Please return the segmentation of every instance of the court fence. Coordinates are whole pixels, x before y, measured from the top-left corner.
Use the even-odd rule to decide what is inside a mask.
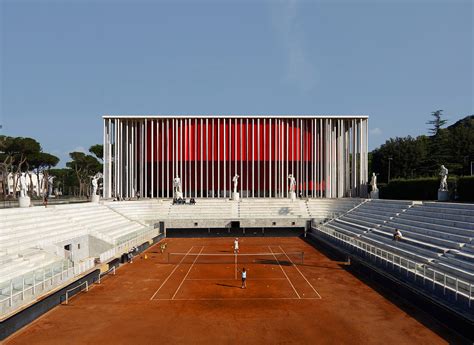
[[[440,271],[435,268],[424,263],[417,262],[397,254],[391,251],[383,249],[357,238],[347,235],[322,225],[317,227],[313,227],[312,230],[329,238],[343,246],[347,247],[357,254],[397,273],[403,277],[408,278],[424,288],[443,295],[447,297],[448,293],[452,293],[456,302],[464,302],[470,309],[474,304],[474,285],[469,282],[452,275]]]

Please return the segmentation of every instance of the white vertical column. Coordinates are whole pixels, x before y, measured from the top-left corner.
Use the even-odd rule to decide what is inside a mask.
[[[200,139],[199,143],[200,151],[199,157],[200,155],[200,184],[201,198],[203,197],[204,191],[204,183],[203,179],[204,171],[203,165],[204,167],[204,161],[203,140],[203,118],[199,118],[200,127]]]
[[[240,173],[239,173],[241,181],[243,181],[244,172],[243,171],[243,120],[244,119],[240,118],[240,146],[239,144],[240,150]],[[243,186],[242,188],[243,182],[239,183],[240,190],[240,196],[243,197]]]
[[[263,151],[263,160],[262,158],[263,164],[263,197],[266,197],[267,189],[267,181],[266,166],[267,158],[266,151],[267,146],[269,146],[267,141],[266,140],[266,131],[267,127],[266,122],[266,118],[263,118],[263,144],[264,142]]]
[[[217,191],[217,197],[220,198],[220,182],[221,178],[220,169],[220,148],[221,144],[220,137],[220,118],[218,118],[217,121],[217,137],[218,135],[217,142],[217,157],[218,155],[217,162],[218,162],[217,167]]]
[[[107,119],[103,119],[103,149],[104,159],[103,172],[102,170],[103,176],[103,193],[102,191],[103,198],[108,198],[108,180],[109,178],[108,169],[109,161],[110,163],[108,152],[108,138],[107,129],[108,131]]]
[[[286,159],[285,168],[286,166],[285,174],[283,178],[284,182],[284,197],[288,197],[287,178],[287,177],[289,173],[289,119],[285,119],[286,135],[285,141],[286,143],[285,152],[286,150]]]
[[[151,198],[154,198],[154,124],[155,120],[151,120],[150,122],[151,130],[151,139],[150,137],[151,142],[151,146],[150,151],[151,149],[150,173],[150,178]]]
[[[224,143],[223,150],[224,158],[223,156],[224,162],[224,175],[223,177],[224,185],[223,189],[224,193],[224,198],[227,198],[228,178],[228,174],[229,166],[230,162],[228,162],[229,158],[229,145],[230,147],[229,135],[228,131],[230,126],[228,118],[224,118],[223,121],[224,121],[223,132],[223,137]]]
[[[272,141],[272,120],[270,117],[269,122],[269,143],[268,141],[269,149],[269,178],[268,183],[269,193],[269,197],[272,198],[273,177],[272,172],[272,160],[273,162],[272,155],[272,146],[273,148]]]
[[[308,159],[309,155],[309,149],[307,140],[307,136],[309,131],[309,126],[310,122],[306,119],[304,121],[304,162],[303,160],[305,167],[305,197],[308,197],[309,185],[309,177],[308,173],[309,163]]]
[[[247,198],[251,197],[250,196],[249,179],[249,161],[250,163],[249,156],[250,155],[249,148],[250,144],[251,144],[249,140],[249,120],[247,117],[246,122],[246,130],[245,128],[246,133],[245,138],[246,136],[246,155],[245,153],[246,159],[246,169],[245,173],[246,177],[246,184]]]
[[[215,153],[215,120],[216,119],[212,118],[211,123],[211,139],[212,141],[211,145],[212,155],[212,174],[211,183],[212,197],[213,199],[216,191],[215,178],[215,164],[216,160]]]
[[[257,121],[257,178],[256,185],[257,193],[257,197],[260,197],[261,186],[260,183],[260,167],[261,163],[260,144],[260,118],[258,118]]]
[[[159,134],[161,141],[161,153],[160,157],[161,163],[161,167],[159,177],[161,177],[161,192],[158,196],[162,198],[164,198],[164,148],[164,136],[163,132],[164,128],[164,121],[160,119],[158,123],[159,123]]]
[[[170,189],[169,187],[171,179],[170,176],[170,147],[171,143],[170,132],[170,120],[168,117],[166,120],[166,139],[167,137],[166,144],[166,179],[165,183],[166,187],[166,197],[170,199]]]

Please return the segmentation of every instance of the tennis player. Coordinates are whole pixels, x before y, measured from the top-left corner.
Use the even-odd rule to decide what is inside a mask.
[[[234,241],[234,254],[237,254],[239,251],[239,242],[237,237]]]
[[[246,288],[246,286],[247,272],[245,268],[242,268],[241,277],[242,275],[242,287],[241,287],[242,289]]]

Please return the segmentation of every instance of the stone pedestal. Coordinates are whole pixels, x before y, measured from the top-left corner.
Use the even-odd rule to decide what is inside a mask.
[[[240,199],[240,193],[236,192],[235,194],[233,191],[232,196],[232,200],[235,201],[239,201]]]
[[[289,199],[292,201],[296,201],[297,199],[296,192],[292,191],[294,192],[290,192],[289,195]]]
[[[91,200],[92,203],[99,203],[100,200],[100,196],[98,195],[92,195]]]
[[[378,190],[376,191],[371,191],[370,194],[370,198],[373,199],[379,199],[379,192]]]
[[[438,193],[438,201],[449,201],[449,191],[445,191],[439,190]]]
[[[183,196],[182,192],[175,192],[175,197],[176,199],[180,199],[181,198],[182,200]]]
[[[19,207],[21,208],[30,207],[31,201],[29,196],[25,196],[23,197],[19,197],[18,202],[19,200]]]

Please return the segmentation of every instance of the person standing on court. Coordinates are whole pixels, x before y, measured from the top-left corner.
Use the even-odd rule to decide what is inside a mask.
[[[237,237],[234,241],[234,254],[238,254],[239,250],[239,244],[238,239]]]
[[[241,287],[242,289],[246,288],[246,286],[247,272],[245,268],[242,268],[242,274],[241,272],[242,280],[242,287]]]

